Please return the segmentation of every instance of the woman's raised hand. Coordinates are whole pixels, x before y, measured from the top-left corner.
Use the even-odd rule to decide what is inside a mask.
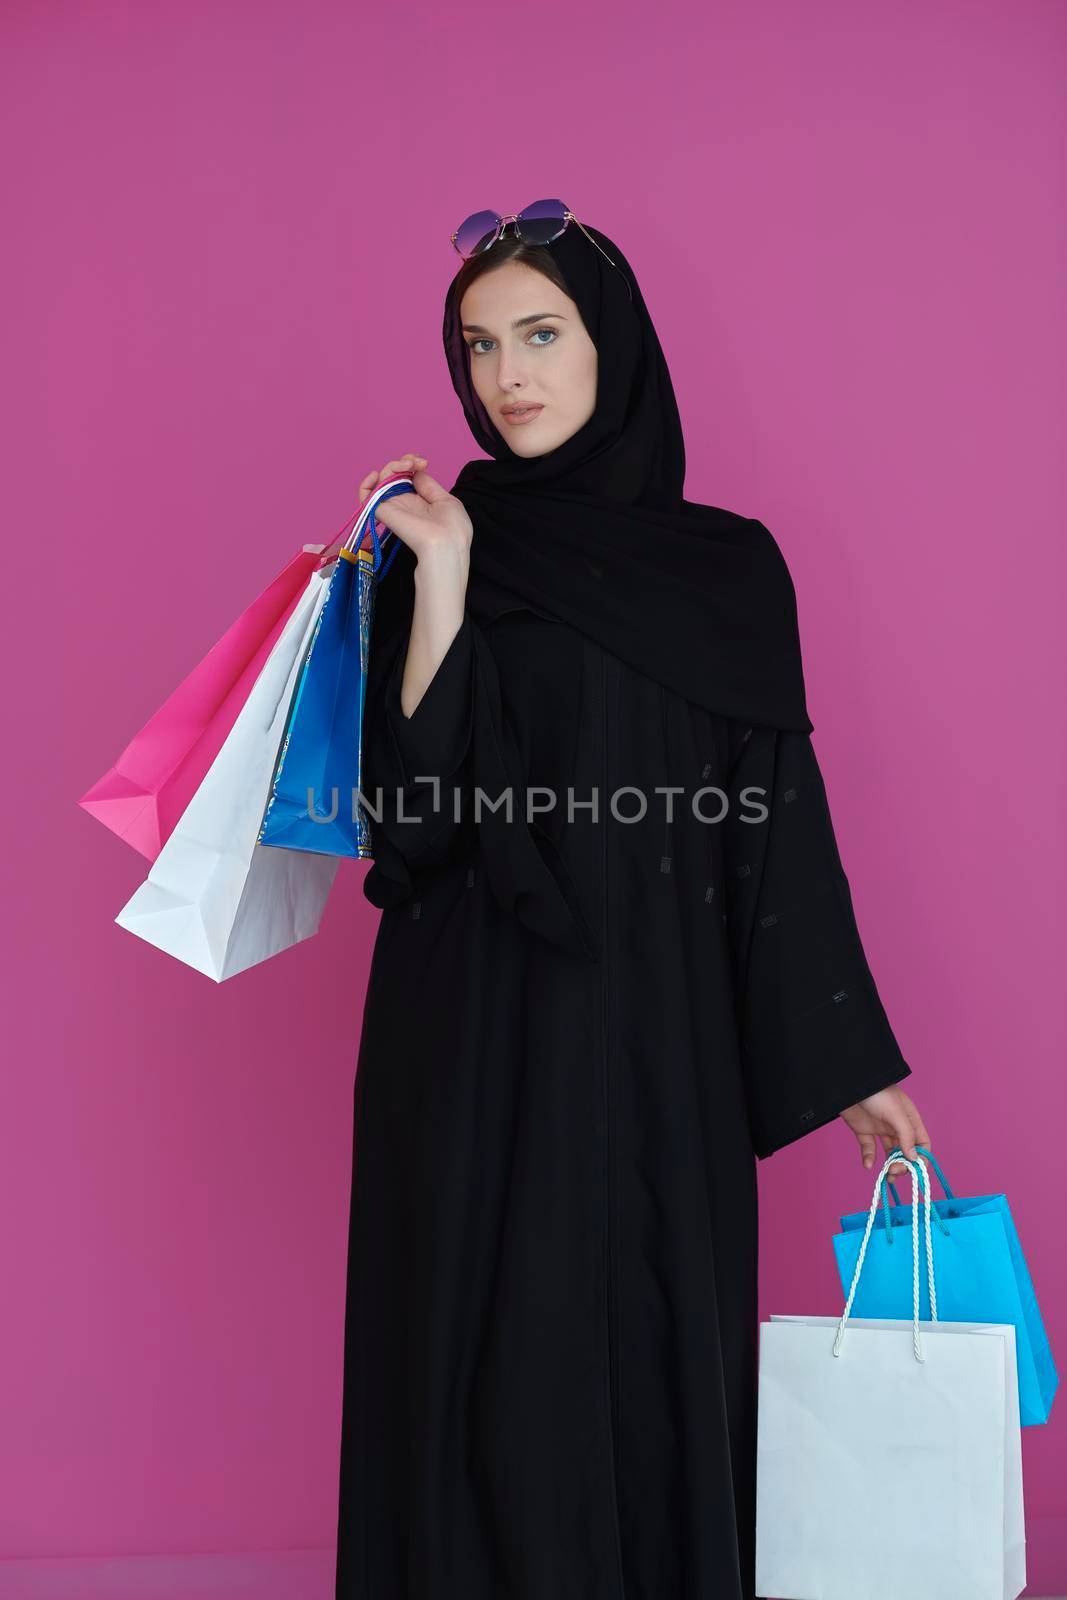
[[[469,516],[461,501],[450,493],[425,470],[427,458],[410,452],[403,457],[386,463],[380,470],[369,473],[360,484],[361,505],[382,478],[397,472],[412,472],[413,494],[394,495],[378,503],[374,513],[375,519],[411,548],[417,560],[438,549],[453,548],[465,553],[469,550],[473,537],[473,527]],[[364,543],[371,537],[368,530]]]

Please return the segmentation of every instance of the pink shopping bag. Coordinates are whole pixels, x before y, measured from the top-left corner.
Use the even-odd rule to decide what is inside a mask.
[[[229,629],[130,742],[111,768],[76,802],[153,863],[221,749],[313,571],[329,559],[328,553],[354,523],[352,516],[329,546],[306,544]]]

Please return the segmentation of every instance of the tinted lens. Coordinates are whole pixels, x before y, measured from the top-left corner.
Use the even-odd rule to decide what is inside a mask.
[[[566,224],[565,214],[567,209],[563,202],[557,199],[546,199],[534,203],[518,214],[517,227],[524,242],[533,245],[545,245],[560,235]]]
[[[486,210],[470,215],[457,230],[455,243],[461,256],[468,257],[486,248],[493,239],[501,220],[493,211]]]

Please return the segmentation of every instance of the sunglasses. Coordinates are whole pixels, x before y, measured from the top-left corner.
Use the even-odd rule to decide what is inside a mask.
[[[559,199],[546,199],[532,203],[517,214],[500,215],[490,210],[484,210],[468,216],[451,236],[451,243],[464,260],[468,260],[488,249],[499,239],[510,224],[515,233],[524,244],[531,246],[546,246],[558,239],[573,221],[613,268],[617,265],[583,226],[577,217]],[[632,295],[628,279],[623,275],[632,301]]]

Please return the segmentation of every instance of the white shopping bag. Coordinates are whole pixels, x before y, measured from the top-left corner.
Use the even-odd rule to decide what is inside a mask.
[[[1021,1440],[1014,1325],[937,1321],[928,1171],[922,1156],[907,1165],[924,1180],[925,1252],[932,1320],[919,1322],[918,1190],[913,1211],[914,1295],[911,1321],[849,1318],[876,1210],[882,1178],[903,1153],[889,1155],[878,1178],[848,1299],[842,1317],[774,1316],[760,1327],[757,1462],[756,1594],[774,1600],[880,1600],[897,1588],[950,1600],[1016,1600],[1026,1583]]]
[[[152,867],[149,876],[114,919],[119,925],[220,983],[316,933],[341,858],[260,845],[257,841],[290,704],[337,562],[313,573],[221,749]]]

